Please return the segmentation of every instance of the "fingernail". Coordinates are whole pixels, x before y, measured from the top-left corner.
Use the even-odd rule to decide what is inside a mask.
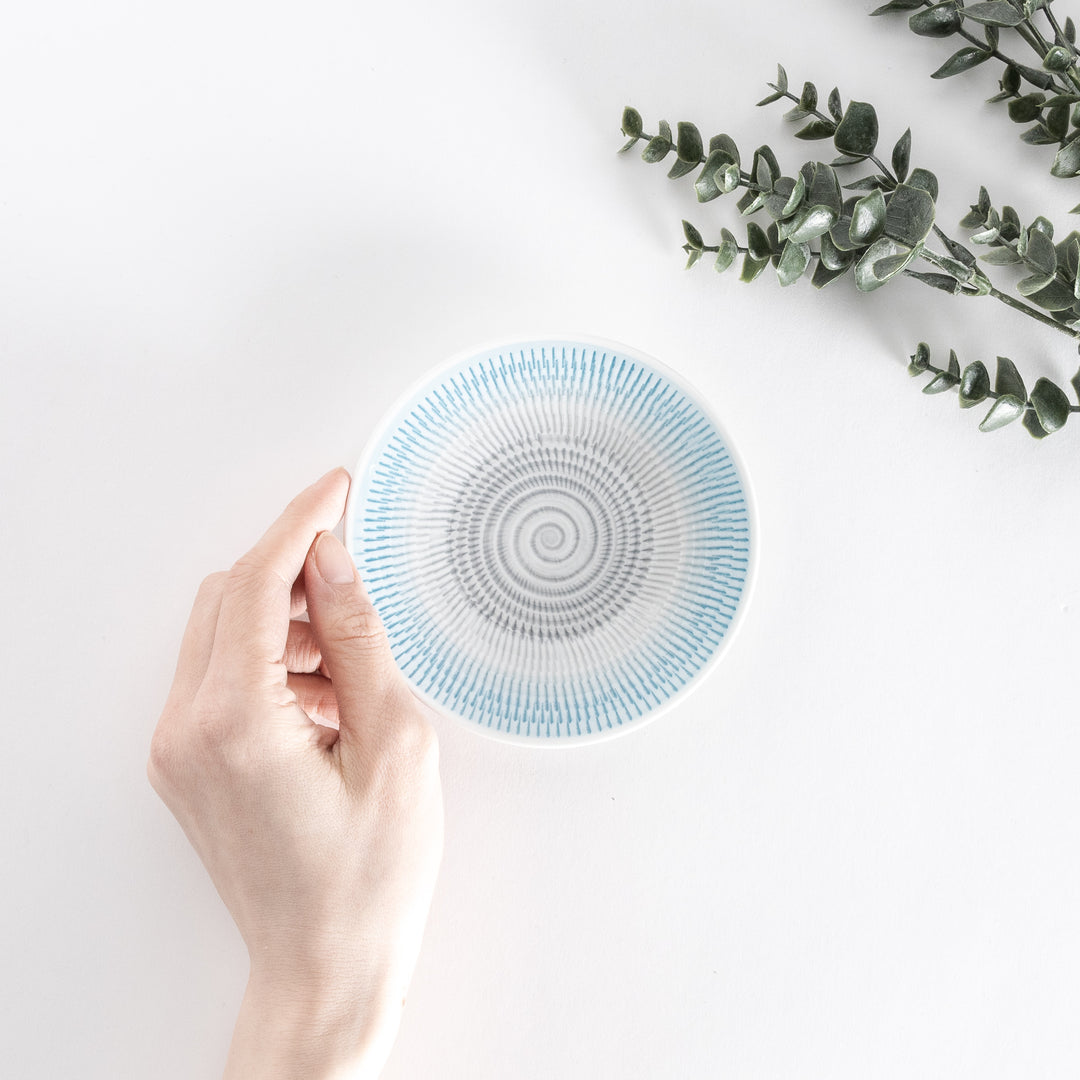
[[[328,583],[337,585],[349,583],[355,580],[356,570],[352,558],[344,547],[332,533],[324,532],[318,537],[315,553],[315,563],[320,576]]]

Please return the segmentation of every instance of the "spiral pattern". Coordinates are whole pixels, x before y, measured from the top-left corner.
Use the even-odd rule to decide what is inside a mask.
[[[474,356],[441,373],[403,405],[362,464],[349,527],[354,556],[389,634],[396,659],[416,688],[446,709],[493,732],[531,740],[581,740],[616,730],[648,715],[682,690],[715,655],[742,601],[750,560],[750,519],[742,478],[717,428],[683,389],[642,359],[576,342],[535,342]]]

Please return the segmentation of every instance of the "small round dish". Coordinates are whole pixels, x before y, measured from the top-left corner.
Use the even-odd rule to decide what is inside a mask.
[[[393,409],[369,441],[355,472],[345,518],[345,540],[387,631],[395,658],[418,695],[488,735],[534,746],[565,746],[591,742],[637,727],[682,697],[717,661],[745,611],[756,558],[756,534],[746,474],[729,440],[700,397],[669,369],[630,348],[590,338],[528,340],[471,350],[433,372]]]

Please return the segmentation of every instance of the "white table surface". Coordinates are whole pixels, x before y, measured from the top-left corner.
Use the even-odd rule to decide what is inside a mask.
[[[617,152],[622,105],[734,135],[747,152],[768,140],[788,170],[832,148],[795,141],[779,106],[754,111],[776,67],[878,106],[884,151],[910,123],[916,161],[940,174],[939,220],[951,231],[982,183],[1028,219],[1045,212],[1065,228],[1080,187],[1048,177],[1048,153],[1022,145],[1000,109],[977,104],[997,89],[991,65],[947,84],[927,78],[953,45],[919,38],[848,0],[757,4],[462,0],[459,4],[99,3],[58,2],[9,10],[0,43],[0,320],[5,682],[0,1072],[13,1077],[189,1078],[219,1073],[247,968],[241,941],[199,862],[144,778],[147,749],[197,582],[245,551],[295,492],[338,462],[351,467],[377,419],[432,365],[478,341],[574,330],[629,343],[683,372],[714,405],[747,461],[756,493],[763,556],[755,595],[738,639],[702,688],[658,721],[609,743],[550,754],[496,743],[449,719],[439,725],[447,814],[446,857],[389,1078],[1003,1078],[1075,1074],[1080,1050],[1080,751],[1074,678],[1080,634],[1080,421],[1040,446],[1018,427],[982,436],[977,413],[920,393],[903,366],[917,340],[991,362],[998,352],[1067,386],[1077,358],[1069,343],[986,300],[957,300],[905,280],[865,297],[843,282],[823,293],[682,270],[680,217],[714,230],[735,220],[734,200],[698,208],[690,184]]]

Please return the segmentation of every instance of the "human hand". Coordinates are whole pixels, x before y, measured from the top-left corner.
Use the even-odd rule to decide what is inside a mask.
[[[338,468],[298,495],[260,541],[227,572],[213,574],[201,584],[182,643],[175,679],[152,740],[147,774],[202,859],[247,944],[251,969],[227,1064],[225,1077],[375,1077],[381,1070],[396,1034],[404,998],[418,954],[442,851],[443,813],[436,740],[427,708],[414,696],[394,663],[385,633],[346,550],[330,531],[342,517],[350,476]]]

